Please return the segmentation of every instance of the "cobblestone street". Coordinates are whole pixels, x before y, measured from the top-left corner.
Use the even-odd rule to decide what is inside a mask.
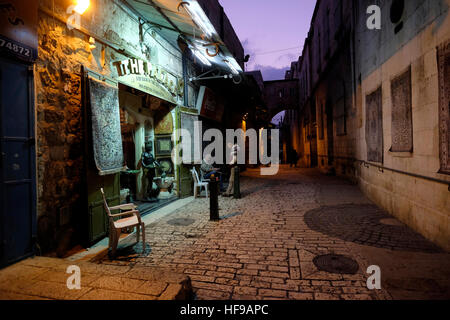
[[[147,226],[146,233],[149,248],[146,255],[131,259],[118,259],[111,261],[105,257],[98,262],[105,264],[165,267],[190,276],[196,299],[314,299],[318,300],[341,299],[363,300],[370,299],[450,299],[450,256],[374,205],[359,191],[358,187],[340,178],[325,176],[312,169],[293,169],[283,166],[277,176],[259,177],[259,170],[249,170],[242,174],[241,187],[242,199],[219,197],[221,221],[209,222],[209,200],[203,198],[197,199],[158,221]],[[381,269],[382,290],[367,290],[366,280],[370,276],[366,272],[369,265],[378,265]],[[331,255],[344,255],[353,265],[353,271],[334,261]],[[333,273],[324,271],[333,266],[339,269]]]
[[[0,0],[0,302],[12,300],[148,301],[144,308],[109,307],[115,317],[140,309],[152,317],[162,311],[167,319],[246,317],[281,319],[280,310],[297,316],[300,305],[317,306],[316,301],[340,300],[336,305],[354,307],[353,301],[412,301],[450,302],[450,0],[338,0],[233,1],[215,0]],[[336,316],[336,308],[314,308],[314,316],[326,310]],[[401,312],[416,310],[401,303]]]

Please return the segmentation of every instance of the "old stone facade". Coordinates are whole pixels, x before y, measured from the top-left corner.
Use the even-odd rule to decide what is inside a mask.
[[[71,1],[51,1],[41,0],[39,6],[39,57],[35,65],[36,81],[37,164],[38,206],[38,243],[43,253],[55,249],[59,246],[62,251],[67,248],[72,233],[77,232],[83,222],[81,216],[86,208],[81,197],[85,187],[84,174],[85,140],[81,91],[82,66],[107,77],[116,76],[112,62],[129,58],[130,51],[142,59],[147,59],[159,64],[178,74],[182,75],[181,52],[169,44],[155,33],[146,35],[146,47],[141,46],[139,36],[139,24],[137,18],[125,7],[113,1],[100,0],[92,2],[92,8],[81,17],[81,29],[72,29],[67,26],[67,11]],[[90,41],[91,36],[101,40],[92,45]],[[170,50],[170,54],[163,54],[163,50]],[[126,52],[119,50],[126,47]]]
[[[297,149],[302,156],[301,163],[306,166],[317,166],[325,172],[344,175],[357,182],[369,198],[417,231],[447,250],[450,250],[450,202],[449,189],[450,179],[447,168],[448,116],[448,70],[447,51],[450,32],[449,1],[382,1],[377,3],[381,11],[381,29],[368,29],[367,22],[371,15],[367,13],[368,6],[375,4],[370,1],[323,1],[317,2],[309,34],[299,61],[290,70],[288,77],[298,73],[300,106],[297,112],[300,120],[288,120],[296,117],[285,118],[286,125],[291,128],[291,135],[297,135],[295,129],[300,124],[299,140],[291,139],[292,147]]]
[[[268,107],[271,118],[280,112],[287,109],[296,109],[298,106],[298,79],[286,79],[282,80],[266,81],[264,83],[264,100]]]
[[[177,112],[190,112],[197,120],[201,111],[196,109],[199,86],[221,87],[211,82],[189,81],[189,77],[204,73],[206,69],[190,54],[183,55],[184,46],[171,37],[161,33],[162,29],[152,25],[152,21],[144,23],[139,12],[124,1],[106,0],[91,0],[89,11],[77,16],[71,6],[74,2],[67,0],[40,0],[39,5],[38,35],[39,43],[39,55],[35,65],[37,160],[37,228],[38,232],[37,243],[41,253],[56,251],[62,255],[71,245],[82,243],[83,231],[86,227],[86,200],[83,196],[87,189],[86,172],[87,159],[93,157],[86,143],[89,138],[86,134],[89,130],[83,108],[83,70],[94,73],[102,80],[116,80],[121,75],[115,63],[129,59],[148,61],[178,78],[177,83],[185,85],[186,91],[182,87],[178,87],[172,110],[172,127],[182,125]],[[199,1],[227,48],[243,68],[244,50],[230,23],[218,1]],[[121,91],[119,95],[121,107],[139,108],[145,104],[139,96],[130,97],[129,92]],[[188,193],[192,177],[186,168],[176,168],[174,172],[175,178]],[[149,134],[144,126],[145,121],[138,117],[141,124],[138,140],[142,143]],[[240,87],[235,85],[229,80],[224,90],[234,90],[233,97],[239,97]],[[247,99],[240,105],[230,100],[226,104],[233,104],[245,114]],[[137,187],[142,186],[142,174],[138,177]],[[127,119],[127,114],[121,110],[121,120]],[[136,150],[135,159],[139,160],[142,154]],[[224,92],[216,91],[218,97],[223,96]],[[151,122],[149,126],[154,127],[156,123]],[[242,114],[237,127],[241,125]],[[165,21],[163,14],[160,21]]]

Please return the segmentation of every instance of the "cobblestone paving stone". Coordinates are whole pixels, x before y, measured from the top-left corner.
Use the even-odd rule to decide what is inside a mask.
[[[422,239],[415,252],[394,250],[385,247],[377,248],[348,241],[310,229],[303,219],[306,213],[324,206],[334,205],[371,204],[356,187],[345,180],[334,177],[326,177],[312,169],[291,169],[283,167],[277,176],[259,177],[259,170],[249,170],[242,174],[241,184],[242,199],[219,198],[221,221],[209,222],[209,199],[200,198],[158,221],[146,227],[146,234],[151,250],[150,254],[132,260],[133,266],[163,266],[189,275],[197,299],[274,299],[325,300],[336,299],[349,300],[437,298],[450,298],[450,254],[441,252],[425,250],[421,253],[421,248],[434,248],[432,244]],[[346,255],[357,261],[360,268],[355,275],[333,274],[318,270],[312,261],[316,256],[330,253]],[[382,272],[382,290],[370,291],[367,287],[367,267],[373,264],[380,265]],[[186,226],[167,223],[178,218],[195,220]],[[341,223],[338,228],[351,227]],[[409,240],[407,236],[403,239],[407,245]],[[345,211],[340,210],[338,214],[345,215]],[[113,264],[117,261],[102,261]],[[369,209],[365,215],[373,214]],[[408,230],[410,236],[415,233]]]

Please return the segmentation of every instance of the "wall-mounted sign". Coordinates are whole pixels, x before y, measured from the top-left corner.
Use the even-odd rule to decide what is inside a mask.
[[[164,100],[177,104],[179,99],[183,98],[184,90],[184,84],[183,80],[175,76],[160,66],[138,59],[128,59],[126,60],[113,62],[113,66],[117,72],[117,78],[119,82],[155,96]]]
[[[37,32],[38,10],[38,1],[20,0],[13,1],[0,1],[0,52],[3,54],[16,57],[23,60],[29,61],[33,61],[37,58],[38,38]]]
[[[11,55],[23,60],[29,61],[33,61],[37,58],[37,54],[36,50],[30,47],[8,38],[0,35],[0,52],[4,53],[7,55],[11,56]]]
[[[200,116],[214,120],[221,123],[224,112],[224,103],[222,99],[218,96],[211,90],[205,86],[201,86],[198,96],[197,104],[197,108],[200,112]]]

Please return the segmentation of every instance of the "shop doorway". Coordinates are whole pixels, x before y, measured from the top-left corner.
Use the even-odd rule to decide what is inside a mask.
[[[33,87],[33,77],[29,65],[24,64],[0,58],[0,189],[0,266],[8,265],[27,257],[33,254],[33,238],[35,233],[36,215],[35,158],[35,141]]]
[[[119,87],[119,97],[121,117],[121,126],[124,155],[127,171],[121,173],[120,181],[122,202],[134,202],[143,216],[173,201],[178,198],[175,167],[171,157],[173,147],[172,135],[176,126],[174,113],[175,105],[151,95],[122,84]]]

